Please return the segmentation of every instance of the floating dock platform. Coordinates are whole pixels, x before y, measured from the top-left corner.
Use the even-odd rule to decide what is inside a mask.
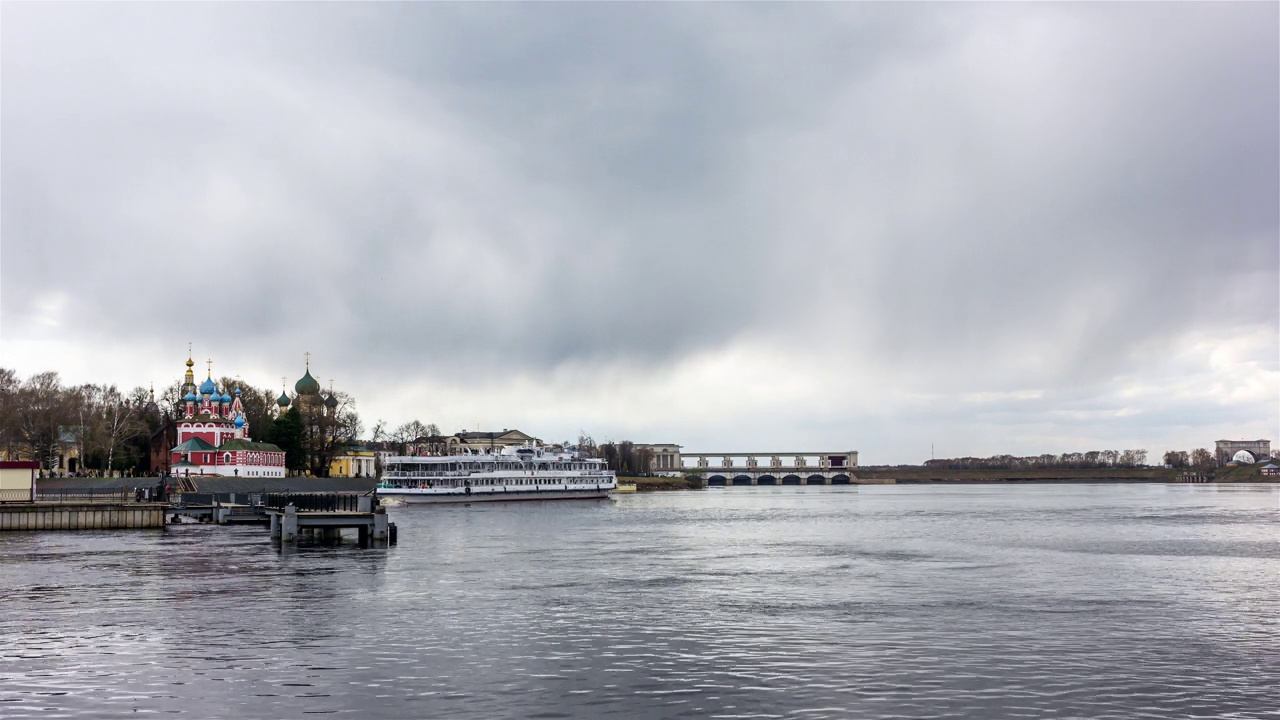
[[[369,511],[313,511],[299,512],[295,506],[289,505],[282,510],[266,510],[270,520],[271,538],[286,542],[295,542],[303,532],[318,532],[327,537],[333,537],[344,528],[358,529],[360,544],[366,545],[372,542],[395,542],[394,526],[390,523],[383,507],[370,505]]]
[[[240,493],[212,495],[184,494],[184,502],[168,510],[174,523],[181,516],[222,525],[255,523],[269,525],[271,539],[294,543],[304,534],[333,540],[339,538],[343,529],[358,530],[360,545],[396,542],[396,526],[390,523],[375,491],[363,493]]]

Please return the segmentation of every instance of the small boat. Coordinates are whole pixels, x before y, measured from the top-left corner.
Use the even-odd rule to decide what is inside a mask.
[[[615,476],[602,459],[581,457],[577,452],[550,452],[543,448],[530,446],[510,446],[496,451],[442,456],[392,456],[385,461],[382,479],[377,486],[378,495],[393,502],[417,503],[463,503],[497,501],[606,498],[619,487]]]

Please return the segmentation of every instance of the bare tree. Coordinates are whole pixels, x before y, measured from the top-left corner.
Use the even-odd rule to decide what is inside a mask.
[[[8,368],[0,368],[0,449],[8,458],[12,458],[18,442],[15,413],[18,393],[21,387],[21,382],[15,372]]]
[[[51,470],[57,467],[63,427],[71,417],[67,391],[63,388],[58,372],[49,371],[33,375],[23,382],[16,395],[14,408],[15,428],[21,443],[27,447],[30,458],[41,463],[44,468]]]
[[[376,444],[387,440],[389,436],[387,429],[387,422],[382,419],[378,419],[374,425],[371,432],[371,442]]]
[[[584,457],[592,458],[599,457],[599,449],[594,439],[583,430],[580,430],[576,448],[579,453]]]
[[[1204,448],[1197,448],[1190,453],[1190,462],[1192,466],[1198,469],[1207,469],[1212,467],[1214,462],[1213,454],[1208,450]]]
[[[181,382],[175,381],[158,393],[157,402],[162,414],[172,418],[182,418],[185,412],[185,402],[181,390]]]
[[[398,426],[392,434],[392,439],[398,443],[403,444],[408,444],[418,439],[432,434],[430,430],[432,426],[425,425],[416,419],[415,419]]]
[[[219,382],[225,393],[234,393],[240,391],[240,400],[248,427],[249,435],[252,439],[260,440],[266,437],[275,413],[277,396],[272,390],[254,387],[234,378],[222,377]]]
[[[94,442],[94,427],[105,402],[104,395],[106,388],[95,384],[84,384],[67,389],[67,401],[75,422],[66,430],[76,449],[79,464],[82,469],[90,467],[89,460],[99,449]]]
[[[146,426],[142,419],[143,406],[138,405],[133,399],[124,397],[114,385],[103,389],[101,396],[100,414],[93,428],[94,435],[100,438],[99,442],[106,452],[106,471],[113,471],[117,449],[140,436],[146,432]]]
[[[344,392],[330,390],[328,396],[321,394],[295,396],[294,402],[303,419],[307,462],[311,474],[320,477],[327,477],[333,460],[363,434],[363,425],[356,411],[354,398]],[[330,397],[333,401],[332,407],[326,402]]]

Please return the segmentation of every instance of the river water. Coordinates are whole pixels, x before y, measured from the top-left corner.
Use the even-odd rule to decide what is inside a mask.
[[[401,542],[388,550],[313,544],[280,550],[262,527],[181,526],[159,531],[0,534],[0,718],[97,718],[156,715],[202,718],[295,718],[320,714],[369,718],[943,718],[1160,718],[1183,717],[1280,718],[1280,492],[1276,486],[1021,485],[744,488],[621,496],[611,500],[391,508]]]

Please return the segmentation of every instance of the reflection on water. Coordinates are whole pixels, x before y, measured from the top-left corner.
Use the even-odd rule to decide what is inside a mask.
[[[261,528],[171,527],[163,532],[0,533],[0,718],[109,717],[158,712],[196,718],[293,717],[318,713],[377,718],[428,717],[983,717],[1280,717],[1280,514],[1275,487],[1032,486],[747,488],[622,496],[610,501],[394,508],[401,544],[388,550],[308,545],[278,551]]]

